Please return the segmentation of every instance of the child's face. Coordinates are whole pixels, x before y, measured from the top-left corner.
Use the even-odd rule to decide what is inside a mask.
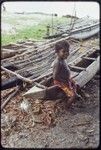
[[[61,49],[58,53],[59,58],[66,59],[67,59],[67,58],[69,55],[69,49],[68,51],[63,49]]]

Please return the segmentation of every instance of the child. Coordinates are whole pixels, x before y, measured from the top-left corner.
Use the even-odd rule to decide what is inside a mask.
[[[77,94],[76,91],[76,87],[75,83],[71,78],[70,70],[67,64],[66,59],[68,58],[69,54],[69,47],[70,47],[68,42],[66,41],[59,41],[61,42],[57,42],[55,46],[55,51],[57,55],[57,57],[55,61],[54,60],[53,69],[53,75],[54,85],[56,85],[63,90],[68,98],[68,108],[71,105],[74,99]]]

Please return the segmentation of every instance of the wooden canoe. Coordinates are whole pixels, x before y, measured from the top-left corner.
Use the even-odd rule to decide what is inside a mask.
[[[80,39],[78,40],[85,39],[86,39],[95,35],[99,33],[100,28],[100,24],[98,23],[96,23],[96,24],[85,27],[80,27],[79,29],[75,29],[70,32],[70,34],[68,30],[61,33],[58,33],[54,35],[50,35],[50,36],[44,38],[49,39],[58,37],[62,37],[60,36],[65,37],[70,36],[71,38]]]
[[[93,77],[99,70],[100,61],[99,50],[95,49],[97,50],[93,50],[91,53],[89,52],[81,58],[79,58],[73,61],[69,66],[71,70],[71,75],[72,77],[80,87],[82,87],[93,78]],[[36,85],[26,92],[23,96],[25,97],[37,99],[35,98],[44,98],[45,94],[45,89],[46,87],[41,84],[37,85]]]
[[[98,23],[96,24],[91,26],[85,27],[80,30],[81,29],[77,29],[73,31],[72,30],[70,37],[74,38],[75,39],[81,39],[79,40],[84,39],[86,39],[95,35],[99,33],[100,28],[100,24]]]

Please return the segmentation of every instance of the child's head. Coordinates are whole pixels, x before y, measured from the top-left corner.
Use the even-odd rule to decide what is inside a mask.
[[[55,45],[55,51],[57,54],[59,58],[66,59],[68,57],[69,53],[69,43],[66,41],[59,41],[61,42],[57,42]]]

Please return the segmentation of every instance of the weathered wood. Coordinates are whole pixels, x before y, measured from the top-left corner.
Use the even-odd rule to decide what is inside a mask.
[[[37,83],[34,87],[31,88],[28,92],[25,93],[25,94],[23,95],[24,97],[29,97],[34,99],[34,98],[44,98],[46,91],[47,90],[47,92],[49,95],[50,91],[52,92],[53,91],[55,90],[53,88],[57,89],[55,87],[52,88],[52,89],[49,90],[49,89],[47,90],[47,87],[40,84],[38,85]],[[71,72],[72,75],[71,75],[71,78],[76,77],[79,74],[75,72]],[[49,77],[49,81],[52,77],[51,76]],[[55,96],[57,96],[56,93]],[[41,81],[40,83],[42,83]],[[45,83],[45,82],[42,82]],[[56,86],[56,87],[59,88]],[[35,80],[34,81],[35,81]],[[46,82],[47,82],[47,81]],[[50,94],[51,95],[51,94]],[[51,97],[52,97],[52,96]]]
[[[45,49],[44,50],[51,47],[52,46],[56,43],[63,40],[67,40],[69,37],[68,35],[67,37],[59,39],[55,41],[49,43],[45,45],[42,45],[41,49]],[[22,54],[23,55],[30,53],[32,54],[32,51],[30,50]],[[35,49],[38,51],[39,49],[40,48]]]
[[[45,45],[42,45],[40,49],[40,47],[35,49],[36,52],[37,50],[40,54],[41,50],[44,51],[48,49],[49,48],[53,47],[55,43],[63,40],[67,40],[68,38],[67,36],[66,38],[62,38],[52,42]],[[26,50],[27,51],[19,55],[17,55],[11,58],[13,62],[17,57],[23,57],[25,54],[25,56],[29,55],[32,56],[34,52],[33,49],[34,48],[28,49],[30,50],[26,49]],[[27,59],[28,59],[28,58],[27,57]],[[10,59],[10,61],[11,61],[11,60]],[[19,63],[20,63],[20,62],[19,61]]]
[[[75,80],[81,88],[82,87],[89,81],[90,81],[90,80],[96,73],[99,69],[100,65],[100,56],[99,56],[96,61],[95,61],[90,65],[86,68],[86,71],[82,71],[76,78],[75,76]]]
[[[70,65],[69,66],[70,68],[82,71],[82,70],[86,70],[86,68],[76,66]]]
[[[10,61],[15,63],[15,65],[17,65],[21,68],[25,67],[27,65],[32,63],[30,62],[37,63],[45,59],[49,59],[47,58],[49,57],[53,57],[55,53],[53,49],[48,50],[50,51],[46,51],[42,50],[44,51],[39,51],[35,54],[31,55],[33,54],[29,54],[32,56],[31,57],[28,55],[29,58],[26,57],[26,58],[19,60],[15,60],[15,62],[12,58],[12,61],[8,59]],[[78,51],[80,47],[78,48],[71,53],[69,57],[71,57]],[[3,61],[2,62],[4,65]],[[5,61],[7,61],[6,59]],[[44,57],[45,55],[45,58]]]
[[[31,68],[28,67],[24,68],[28,71],[32,71],[33,73],[37,72],[35,73],[42,71],[40,70],[44,70],[46,67],[47,69],[50,68],[51,64],[52,63],[44,60],[44,62],[39,65],[36,65],[36,67],[33,65],[29,67]],[[22,68],[22,70],[23,70],[23,69]],[[19,71],[18,70],[18,72],[19,72]]]
[[[44,62],[47,61],[45,64],[45,65],[47,64],[49,66],[50,64],[48,63],[50,61],[50,55],[52,60],[52,56],[54,56],[54,54],[55,52],[51,52],[51,53],[47,52],[48,55],[45,55],[45,57],[42,57],[42,58],[37,59],[27,63],[21,64],[20,67],[23,69],[20,69],[18,72],[20,71],[23,70],[23,71],[26,70],[28,68],[28,71],[32,70],[33,72],[35,71],[41,69],[41,66],[39,66],[34,68],[34,64],[37,63],[38,66],[38,62],[40,63],[40,62],[42,62],[42,60],[44,60]],[[72,52],[70,53],[69,59],[80,49],[78,48]],[[29,67],[27,67],[26,65],[29,65],[29,64],[31,65],[32,64],[32,67],[30,67],[30,70]],[[44,68],[44,65],[42,64],[42,68]],[[22,68],[26,66],[26,68]],[[51,56],[51,55],[53,55]],[[48,58],[49,57],[49,59]],[[35,68],[37,68],[35,69]],[[19,66],[19,65],[18,66]]]
[[[31,65],[32,66],[27,67],[29,66],[27,66],[23,69],[18,70],[16,73],[21,75],[22,76],[26,77],[30,77],[30,81],[31,79],[33,84],[35,80],[36,81],[39,81],[43,79],[43,78],[52,74],[51,61],[52,58],[53,60],[53,57],[49,60],[46,59],[46,62],[44,59],[44,61],[41,65],[41,62],[39,62],[35,64],[32,65],[38,65],[36,66],[35,67]],[[74,60],[72,62],[70,58],[69,61],[69,65],[72,64],[70,65],[74,65],[78,63],[82,60],[82,57],[87,56],[97,50],[92,49],[94,50],[90,49],[92,50],[87,51],[89,52],[85,51],[84,53],[80,53],[79,57],[78,57]],[[11,83],[11,80],[8,84],[7,82],[7,86],[6,87],[6,82],[4,86],[5,87],[4,89],[7,87],[7,88],[14,87],[16,84],[17,83],[21,85],[23,82],[20,81],[24,81],[19,79],[19,81],[17,76],[16,79],[14,79]],[[27,75],[29,74],[29,76],[24,75],[25,72],[26,74],[26,70],[28,72]],[[72,59],[73,54],[71,57]],[[77,51],[79,49],[78,47]],[[10,85],[8,85],[9,83]]]
[[[83,56],[89,55],[90,54],[94,52],[95,50],[90,49],[88,52],[86,51],[78,57],[73,61],[71,61],[73,62],[69,61],[69,65],[75,65],[81,61]],[[52,69],[50,69],[50,73],[52,73]],[[35,78],[33,76],[33,74],[31,78]],[[47,73],[46,72],[46,74],[47,74]],[[40,77],[39,76],[39,78],[40,78]]]
[[[57,37],[61,36],[64,37],[62,36],[66,37],[64,36],[69,36],[76,39],[85,39],[94,35],[98,33],[99,31],[99,23],[94,24],[86,27],[81,27],[78,29],[73,29],[73,28],[75,22],[72,24],[71,30],[70,28],[65,30],[64,32],[63,30],[61,34],[60,32],[55,34],[51,36],[48,36],[48,38],[56,37],[59,36]]]
[[[4,99],[12,93],[15,89],[11,89],[11,91],[2,97]]]
[[[71,38],[72,37],[76,39],[86,39],[97,34],[98,33],[100,28],[99,29],[99,25],[95,25],[98,26],[96,28],[91,30],[89,26],[89,30],[87,27],[86,29],[90,31],[85,31],[85,29],[84,29],[80,31],[75,31],[71,34]],[[82,34],[81,35],[81,33],[82,33]]]
[[[2,69],[6,72],[11,74],[17,76],[17,78],[18,78],[25,82],[30,83],[33,81],[29,79],[21,76],[21,75],[18,74],[5,68],[2,66],[1,65],[1,69]]]
[[[12,77],[8,80],[4,81],[1,82],[1,90],[5,90],[16,86],[19,85],[20,87],[23,83],[23,81],[22,80],[17,78],[18,77]]]
[[[22,68],[17,71],[17,74],[21,74],[19,75],[23,76],[22,73],[26,71],[30,71],[28,72],[31,73],[30,79],[34,80],[33,79],[35,80],[33,81],[32,82],[43,79],[47,73],[45,74],[44,72],[48,70],[50,68],[49,66],[51,62],[52,59],[54,59],[53,56],[55,56],[53,52],[52,57],[50,54],[49,56],[48,48],[46,53],[45,51],[42,53],[46,55],[47,53],[47,58],[45,55],[44,59],[43,59],[43,55],[41,60],[40,50],[38,56],[39,54],[40,58],[38,58],[35,56],[35,52],[34,55],[30,58],[33,58],[34,56],[35,60],[31,60],[29,61],[29,58],[28,60],[29,62],[25,64],[27,66],[23,66],[21,63],[22,67],[21,65]],[[72,52],[74,53],[70,53],[73,55],[70,57],[74,58],[72,56],[75,56],[75,52],[77,56],[76,58],[75,65],[77,62],[77,57],[79,56],[81,57],[81,52],[80,55],[79,54],[78,56],[79,52],[76,53],[77,49],[74,51]],[[44,62],[46,63],[41,64],[42,62],[42,60],[46,61]],[[82,53],[84,56],[84,53],[87,53],[87,51],[86,51]],[[52,73],[52,71],[48,73],[48,75]],[[48,57],[49,59],[51,56],[51,58],[48,62]],[[51,49],[50,51],[51,53],[53,49]],[[69,61],[70,63],[72,59],[70,59]],[[80,58],[78,62],[82,59]],[[31,56],[30,52],[28,55],[30,54]],[[20,65],[21,64],[17,65],[20,66]],[[29,63],[29,68],[28,66]],[[78,49],[79,51],[79,48]],[[16,63],[16,60],[15,61]],[[19,62],[20,64],[20,61]],[[33,62],[35,63],[32,63]]]
[[[37,97],[37,98],[44,97],[45,93],[45,89],[41,88],[40,88],[35,85],[35,86],[30,89],[29,91],[22,95],[24,96],[33,98],[33,99]],[[35,93],[33,95],[33,90]]]
[[[47,52],[47,54],[41,57],[34,59],[34,57],[28,59],[26,64],[26,61],[25,60],[20,62],[19,60],[20,67],[26,65],[33,63],[43,62],[41,61],[45,60],[49,60],[47,59],[52,57],[53,55],[54,57],[54,52],[49,52],[51,53]],[[25,62],[24,64],[20,64],[20,63],[24,62]],[[15,62],[15,64],[16,64],[16,63]]]
[[[89,80],[90,82],[90,80],[96,73],[99,69],[100,62],[99,64],[100,55],[99,57],[98,55],[98,57],[95,61],[90,64],[88,64],[87,68],[85,68],[74,66],[73,67],[77,69],[79,68],[81,71],[80,73],[77,73],[73,75],[73,71],[72,73],[72,77],[75,81],[80,87],[84,86]],[[23,96],[27,97],[31,97],[38,98],[36,97],[40,98],[44,98],[45,92],[45,88],[44,91],[42,87],[41,89],[35,86],[28,91],[28,92],[23,95]],[[39,90],[39,94],[38,96],[38,92]],[[37,89],[37,91],[34,90]],[[82,60],[83,62],[83,59]]]
[[[12,77],[8,80],[4,81],[1,85],[1,90],[4,90],[9,88],[14,87],[17,85],[22,85],[23,83],[23,81],[24,81],[27,82],[25,80],[22,80],[20,77],[19,79],[17,75],[16,77]],[[43,77],[39,75],[43,74],[43,72],[45,72],[49,69],[47,68],[45,69],[44,67],[43,70],[40,70],[37,72],[38,71],[34,72],[35,73],[31,76],[30,72],[25,72],[27,73],[23,75],[26,77],[30,77],[31,81],[31,83],[35,83],[33,82],[39,80],[42,78],[44,78],[44,75]],[[39,76],[40,76],[40,78],[36,78]],[[30,83],[29,81],[28,83]]]
[[[82,60],[83,57],[89,57],[89,55],[90,55],[96,51],[96,49],[89,49],[89,51],[85,51],[84,53],[80,53],[82,54],[78,57],[74,59],[73,60],[72,62],[70,59],[68,64],[70,65],[74,65],[78,63]]]
[[[83,59],[92,60],[94,60],[95,62],[96,58],[87,57],[83,57]]]
[[[4,48],[3,47],[2,52],[15,52],[16,54],[16,51],[12,49],[8,49]]]
[[[52,53],[54,54],[55,53],[51,48],[49,51],[43,51],[43,52],[40,51],[40,52],[38,52],[34,54],[34,51],[33,54],[31,54],[31,57],[29,55],[26,58],[22,58],[21,60],[19,59],[19,60],[15,60],[15,61],[13,60],[14,58],[13,59],[12,58],[10,60],[9,59],[8,60],[6,59],[7,62],[10,61],[10,62],[14,62],[15,65],[20,65],[21,66],[21,65],[24,65],[22,63],[25,63],[26,64],[29,63],[33,61],[33,62],[40,62],[42,59],[45,59],[46,57],[49,57]],[[2,61],[2,63],[5,62],[5,61]],[[45,58],[44,57],[45,57]],[[12,59],[12,60],[11,60]]]
[[[2,66],[7,69],[10,69],[12,71],[19,69],[18,67],[13,64],[10,64]]]
[[[23,81],[15,76],[8,79],[9,80],[1,81],[1,90],[3,90],[11,88],[16,86],[17,85],[22,86],[23,85]],[[23,74],[22,72],[22,76],[24,73],[24,75],[27,79],[28,76],[28,78],[33,74],[31,74],[28,72],[24,72]]]
[[[45,89],[46,87],[43,85],[39,83],[35,82],[34,83],[37,87]]]
[[[1,106],[1,110],[3,110],[5,106],[6,106],[8,102],[10,102],[11,99],[16,95],[20,88],[18,86],[17,88],[5,101]]]
[[[19,46],[17,50],[16,50],[11,47],[11,50],[10,48],[8,49],[9,48],[5,49],[7,48],[2,48],[2,52],[12,52],[19,53],[23,52],[27,50],[27,47],[24,46],[24,48],[19,49]]]
[[[33,76],[30,77],[31,80],[32,78],[33,80],[33,82],[41,80],[48,76],[52,75],[52,69],[51,69],[46,72],[48,73],[44,73],[40,76],[34,79],[33,78]]]
[[[2,52],[1,55],[1,59],[3,59],[11,57],[15,55],[17,53],[15,52],[11,51],[13,52]]]
[[[46,61],[47,60],[48,62],[48,59],[52,58],[50,59],[54,58],[55,54],[54,56],[55,52],[54,51],[50,51],[48,52],[47,50],[47,54],[41,55],[40,56],[38,59],[36,56],[33,57],[28,60],[27,59],[27,63],[25,60],[20,62],[19,60],[19,63],[17,66],[19,66],[21,68],[25,67],[25,66],[37,63],[37,64],[41,62],[42,60]],[[18,62],[14,63],[17,64]],[[73,54],[74,53],[70,54],[73,55]],[[34,58],[36,57],[36,59]],[[24,62],[24,63],[23,64],[23,62]]]
[[[71,32],[74,33],[80,31],[84,31],[82,30],[86,31],[84,30],[88,31],[86,30],[94,27],[99,26],[99,23],[97,23],[86,27],[84,27],[80,29],[75,29]]]

